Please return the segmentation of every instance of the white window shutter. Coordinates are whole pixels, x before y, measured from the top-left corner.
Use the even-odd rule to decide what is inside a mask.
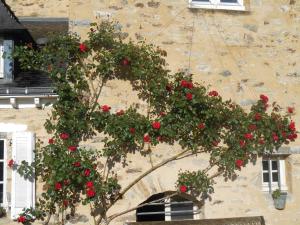
[[[4,78],[8,80],[12,80],[13,79],[13,75],[14,63],[12,58],[11,57],[13,49],[14,41],[12,40],[5,40],[3,41],[4,53]]]
[[[22,212],[23,208],[27,208],[34,207],[35,203],[35,181],[26,180],[22,177],[14,170],[12,174],[12,180],[11,203],[11,218],[16,219],[21,212]],[[33,133],[29,132],[14,132],[13,135],[13,152],[12,150],[13,159],[18,165],[24,160],[28,162],[29,164],[33,162],[34,158],[34,152],[33,152],[35,145],[35,137]]]

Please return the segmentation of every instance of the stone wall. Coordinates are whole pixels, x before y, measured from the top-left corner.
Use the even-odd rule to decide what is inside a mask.
[[[73,0],[69,1],[63,0],[6,0],[18,16],[57,17],[70,17],[70,31],[79,33],[84,40],[90,22],[107,19],[120,21],[120,26],[128,37],[135,39],[144,39],[149,43],[153,43],[160,46],[168,52],[167,60],[172,71],[183,70],[193,72],[195,81],[208,85],[222,94],[225,99],[232,99],[247,109],[263,93],[269,96],[270,100],[278,102],[285,111],[288,106],[295,107],[295,122],[299,124],[300,103],[298,99],[300,95],[300,1],[290,0],[249,0],[249,11],[243,12],[221,11],[188,9],[186,0]],[[225,182],[219,178],[212,200],[207,202],[202,210],[202,218],[216,218],[242,216],[264,216],[268,225],[300,225],[300,189],[300,155],[293,154],[286,159],[289,194],[286,209],[281,211],[275,210],[270,195],[261,191],[261,161],[242,170],[235,182]],[[207,156],[199,158],[187,159],[169,164],[144,179],[125,195],[118,205],[111,209],[111,214],[137,205],[153,194],[169,190],[174,190],[174,184],[176,180],[176,172],[180,169],[194,169],[204,166],[207,162]],[[0,119],[7,122],[27,124],[30,130],[35,131],[38,137],[47,139],[42,126],[49,110],[23,109],[21,110],[0,110]],[[138,102],[143,106],[127,83],[116,81],[111,81],[101,97],[102,104],[110,104],[114,110],[126,108],[133,102]],[[131,181],[127,178],[132,179],[151,166],[150,159],[140,160],[140,156],[132,154],[129,158],[130,171],[118,164],[119,177],[123,186]],[[163,157],[176,151],[176,145],[173,149],[163,145],[154,151],[151,160],[154,164],[160,161]],[[115,220],[113,224],[120,225],[127,221],[135,221],[135,213],[133,212]],[[97,147],[102,137],[97,137],[88,145]],[[90,218],[82,216],[81,223],[85,225]],[[79,213],[88,215],[88,209],[83,208]],[[292,146],[300,146],[299,140]],[[31,119],[26,115],[35,115]]]

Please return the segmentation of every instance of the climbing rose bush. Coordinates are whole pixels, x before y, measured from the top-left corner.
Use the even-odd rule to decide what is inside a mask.
[[[71,216],[75,214],[78,205],[89,205],[95,224],[108,223],[127,212],[121,212],[108,216],[110,208],[120,201],[125,194],[141,180],[150,173],[172,161],[203,154],[209,154],[209,165],[206,169],[197,168],[193,171],[179,171],[178,179],[174,184],[174,193],[186,193],[203,200],[213,193],[213,186],[216,177],[223,176],[225,180],[235,179],[237,173],[250,162],[255,162],[258,156],[271,153],[283,145],[295,141],[297,134],[295,124],[291,119],[292,110],[288,110],[288,114],[283,114],[275,103],[271,104],[268,96],[262,93],[248,112],[230,100],[224,100],[216,90],[211,90],[193,81],[192,75],[183,72],[171,73],[166,67],[165,57],[167,53],[162,49],[141,41],[136,43],[131,40],[125,40],[122,31],[116,30],[116,23],[104,22],[98,25],[93,24],[86,40],[82,40],[74,34],[54,37],[43,48],[35,49],[27,46],[17,46],[13,56],[18,59],[23,69],[44,71],[49,74],[56,92],[59,96],[53,107],[52,113],[44,125],[49,134],[48,144],[41,143],[37,150],[34,163],[29,165],[24,162],[18,166],[18,172],[27,177],[33,176],[43,183],[43,192],[37,202],[35,209],[26,209],[21,216],[34,215],[30,218],[49,221],[52,214],[60,214],[61,223],[64,224],[66,212]],[[177,147],[177,151],[133,180],[127,186],[120,186],[118,179],[119,171],[113,170],[115,166],[122,162],[126,169],[127,157],[133,153],[140,154],[141,160],[161,143]],[[111,79],[129,82],[140,100],[147,103],[147,113],[141,113],[137,104],[115,110],[100,98],[104,88]],[[84,148],[82,144],[85,140],[93,139],[97,134],[102,136],[103,147],[96,149]],[[25,223],[22,216],[20,222]]]

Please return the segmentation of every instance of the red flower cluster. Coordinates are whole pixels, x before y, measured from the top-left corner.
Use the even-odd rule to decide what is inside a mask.
[[[75,167],[80,167],[81,165],[81,163],[79,162],[74,162],[73,165]]]
[[[269,100],[267,96],[262,94],[260,96],[261,101],[265,104],[267,104],[267,103]]]
[[[166,85],[166,90],[169,92],[171,92],[173,88],[171,84],[167,84],[169,85]]]
[[[211,143],[215,146],[218,146],[219,142],[220,141],[214,141]]]
[[[265,144],[265,142],[263,138],[259,139],[258,143],[259,141],[259,145],[260,143],[261,145]]]
[[[14,161],[13,159],[10,159],[8,163],[8,167],[11,168],[13,167],[15,162]]]
[[[103,105],[102,107],[101,105],[101,110],[104,112],[109,112],[111,108],[111,107],[107,105]]]
[[[80,43],[79,48],[80,52],[86,52],[87,51],[87,47],[84,43]]]
[[[180,192],[182,193],[186,193],[188,189],[187,186],[183,185],[181,185],[180,188]]]
[[[87,193],[86,191],[88,197],[91,198],[95,196],[95,194],[96,194],[94,189],[94,185],[92,181],[88,181],[86,184],[87,189]]]
[[[205,128],[205,124],[203,123],[199,123],[198,126],[199,129],[204,129]]]
[[[288,107],[287,110],[287,112],[292,114],[293,112],[294,114],[294,107]]]
[[[59,135],[61,139],[65,140],[69,138],[69,134],[65,133],[62,133]]]
[[[215,91],[211,91],[207,94],[210,96],[217,97],[219,95],[218,92],[214,90]]]
[[[254,117],[255,120],[258,121],[262,119],[260,118],[262,118],[260,113],[256,113]]]
[[[288,137],[289,140],[293,141],[297,138],[297,134],[295,133],[291,133],[293,134],[289,134]]]
[[[125,58],[121,61],[121,65],[123,66],[127,66],[131,64],[130,63],[129,59]]]
[[[26,217],[24,216],[20,216],[17,220],[18,222],[25,223],[26,221]]]
[[[151,139],[149,135],[145,135],[143,139],[145,143],[146,141],[147,143],[152,141],[151,140]]]
[[[277,142],[279,139],[278,135],[275,133],[272,134],[272,135],[274,142]]]
[[[90,169],[86,169],[84,170],[84,174],[86,177],[90,176],[91,172],[91,170]]]
[[[135,132],[135,128],[131,128],[133,127],[129,128],[129,132],[132,134],[136,133]]]
[[[292,131],[296,131],[295,124],[295,122],[291,121],[289,125],[289,129]]]
[[[161,125],[160,122],[156,121],[152,123],[152,128],[154,129],[158,129],[156,130],[160,129]]]
[[[73,152],[77,150],[77,146],[69,146],[68,149],[69,151]]]
[[[246,133],[244,136],[245,139],[249,139],[247,140],[253,139],[253,135],[250,133]]]
[[[244,165],[244,161],[240,159],[237,159],[235,162],[236,167],[240,168],[239,169]]]
[[[62,184],[60,182],[56,182],[55,185],[55,190],[59,191],[60,190],[62,189]]]
[[[243,148],[246,144],[245,140],[240,140],[240,142],[239,143],[241,148]]]
[[[51,137],[48,141],[49,144],[54,144],[54,139],[52,138]]]
[[[118,116],[124,115],[124,110],[120,110],[115,114]]]
[[[63,200],[63,204],[65,208],[66,207],[69,205],[69,201],[67,200]]]
[[[190,89],[194,88],[193,87],[193,83],[185,80],[182,80],[180,84],[181,86],[182,87]]]
[[[248,127],[249,130],[252,131],[256,130],[257,128],[258,127],[254,124],[250,124]]]
[[[193,94],[191,93],[186,93],[186,99],[188,100],[192,100],[193,98]]]

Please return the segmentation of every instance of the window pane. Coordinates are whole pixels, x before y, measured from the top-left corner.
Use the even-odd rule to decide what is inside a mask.
[[[263,182],[269,182],[269,173],[263,173]]]
[[[193,219],[193,202],[192,202],[185,200],[186,201],[178,202],[171,202],[171,220],[178,220]]]
[[[209,2],[209,0],[192,0],[192,2]]]
[[[278,170],[278,167],[277,164],[278,166],[277,161],[273,161],[272,159],[272,170]]]
[[[277,172],[273,172],[272,174],[272,178],[273,180],[271,181],[275,182],[278,182],[278,173]]]
[[[237,3],[239,1],[235,0],[221,0],[221,2],[226,3]]]
[[[4,159],[4,140],[0,140],[0,159]]]
[[[3,203],[3,184],[0,184],[0,203]]]
[[[0,181],[3,181],[3,176],[4,172],[3,174],[4,170],[4,163],[2,162],[0,162]]]
[[[268,161],[264,161],[266,160],[262,161],[263,166],[263,170],[266,171],[268,171],[269,167],[268,165]]]

